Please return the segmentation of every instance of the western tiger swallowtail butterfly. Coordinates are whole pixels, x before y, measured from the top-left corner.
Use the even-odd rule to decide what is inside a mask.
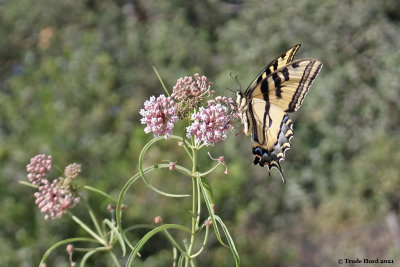
[[[252,148],[252,152],[255,157],[254,164],[258,164],[263,167],[268,164],[269,171],[272,167],[276,167],[280,173],[283,181],[285,184],[285,178],[280,165],[280,161],[284,159],[286,150],[290,148],[291,144],[290,141],[293,135],[293,124],[287,114],[298,110],[302,103],[312,83],[322,67],[322,62],[316,59],[306,58],[293,61],[294,56],[300,47],[300,43],[292,47],[274,60],[265,67],[261,71],[251,83],[245,92],[237,91],[237,105],[243,128],[243,132],[247,135],[251,134],[253,139]]]

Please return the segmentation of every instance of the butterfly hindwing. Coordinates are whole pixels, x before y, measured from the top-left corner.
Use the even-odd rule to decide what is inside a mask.
[[[292,138],[293,134],[292,122],[285,112],[278,107],[263,100],[259,99],[252,99],[249,111],[254,121],[252,123],[252,134],[253,140],[252,149],[253,153],[256,157],[254,163],[261,166],[268,165],[269,169],[276,167],[280,172],[284,181],[284,177],[279,162],[284,159],[286,150],[290,148],[290,139]]]
[[[259,98],[276,105],[286,112],[296,112],[301,105],[313,81],[314,81],[322,66],[322,62],[315,59],[299,59],[284,66],[267,76],[258,83],[250,91],[251,98]]]

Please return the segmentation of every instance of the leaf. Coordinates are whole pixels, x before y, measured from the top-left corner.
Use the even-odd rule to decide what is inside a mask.
[[[84,267],[86,263],[87,259],[96,253],[101,251],[105,251],[108,249],[104,247],[99,247],[97,248],[96,248],[86,253],[83,257],[80,264],[80,267]]]
[[[96,240],[91,238],[79,237],[75,237],[77,238],[72,238],[63,240],[58,242],[52,246],[46,251],[41,260],[39,264],[39,266],[42,266],[43,262],[44,264],[47,258],[53,250],[60,246],[65,245],[76,242],[85,242],[100,243]]]
[[[170,95],[170,94],[167,89],[162,80],[158,72],[154,66],[153,67],[153,68],[160,82],[163,87],[164,90],[169,97]]]
[[[226,226],[223,222],[221,218],[219,216],[215,215],[215,219],[219,222],[224,232],[229,244],[230,248],[235,259],[236,266],[240,266],[240,260],[239,255],[236,248],[233,240]]]
[[[201,178],[201,182],[204,188],[205,189],[208,196],[212,205],[214,205],[214,201],[213,192],[211,186],[208,181],[205,177],[199,177]]]
[[[111,223],[109,219],[104,219],[103,222],[107,224],[117,237],[121,246],[123,254],[124,257],[126,253],[126,249],[124,241],[122,236],[119,232],[117,228]],[[111,241],[112,243],[112,240]]]
[[[181,254],[178,261],[178,267],[183,267],[183,258],[184,258],[183,254]]]
[[[144,245],[151,237],[160,232],[170,228],[175,229],[186,231],[186,232],[191,233],[191,230],[183,226],[175,224],[166,224],[158,227],[148,232],[136,245],[134,250],[130,253],[126,266],[131,266],[133,261],[135,258],[137,254]]]
[[[207,206],[214,230],[218,240],[223,246],[228,247],[222,240],[219,231],[218,226],[216,223],[212,206],[213,204],[210,199],[209,197],[206,189],[202,182],[200,183],[199,183],[201,190]]]

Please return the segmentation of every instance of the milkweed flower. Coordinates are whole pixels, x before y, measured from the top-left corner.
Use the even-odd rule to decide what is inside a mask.
[[[35,185],[40,185],[42,180],[50,170],[52,165],[52,157],[51,155],[47,156],[44,154],[40,154],[30,159],[30,162],[26,167],[28,174],[27,176],[30,182]]]
[[[201,76],[197,73],[193,76],[186,76],[182,78],[178,79],[177,84],[173,87],[173,91],[171,97],[178,101],[177,106],[177,113],[180,118],[184,118],[194,109],[199,107],[205,96],[209,97],[214,95],[214,91],[211,89],[212,83],[207,81],[207,76]]]
[[[71,179],[73,179],[77,177],[81,171],[81,165],[76,163],[72,163],[67,166],[66,167],[64,171],[65,177]]]
[[[186,128],[186,134],[189,139],[192,134],[194,137],[196,145],[202,142],[207,146],[211,146],[218,142],[222,141],[226,139],[226,134],[229,129],[233,129],[232,120],[232,116],[227,106],[220,103],[218,103],[214,100],[207,101],[207,108],[200,107],[199,111],[191,115],[191,119],[194,120],[192,124]]]
[[[38,191],[34,195],[36,199],[35,203],[37,204],[41,212],[45,214],[45,219],[56,219],[62,216],[66,212],[68,208],[72,208],[79,202],[80,198],[67,187],[63,187],[60,183],[60,179],[56,179],[51,183],[46,179],[44,179]]]
[[[165,136],[166,140],[170,134],[171,135],[174,128],[174,124],[178,121],[178,117],[176,113],[176,109],[175,104],[171,97],[167,97],[162,95],[156,98],[153,96],[148,100],[144,102],[144,109],[140,109],[140,115],[142,115],[141,123],[147,125],[144,130],[147,133],[153,132],[154,137]]]
[[[200,76],[198,73],[194,74],[194,78],[190,76],[186,76],[182,78],[179,78],[176,84],[173,88],[173,92],[171,95],[171,97],[178,101],[183,101],[189,98],[200,98],[206,94],[209,96],[214,94],[214,91],[210,90],[212,83],[207,81],[207,76]]]

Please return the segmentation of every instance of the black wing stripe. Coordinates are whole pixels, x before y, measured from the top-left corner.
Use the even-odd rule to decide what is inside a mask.
[[[306,83],[308,81],[308,77],[312,68],[314,61],[310,61],[310,63],[308,63],[303,73],[302,77],[296,90],[296,92],[293,96],[291,102],[290,102],[288,111],[294,111],[297,104],[300,96],[305,85],[305,81]]]
[[[282,74],[284,77],[285,81],[288,81],[289,79],[289,75],[288,68],[286,67],[281,70]]]
[[[257,124],[253,111],[252,104],[250,101],[248,109],[249,111],[252,122],[253,128],[252,126],[253,130],[252,128],[252,134],[253,140],[259,143],[259,138],[257,128]]]
[[[263,119],[263,133],[262,131],[263,140],[261,144],[263,144],[267,141],[265,139],[266,133],[267,126],[266,128],[267,122],[267,117],[271,120],[270,115],[269,117],[269,112],[270,106],[269,102],[266,102],[265,107],[265,109]],[[272,121],[268,121],[268,128],[272,127],[271,126]]]
[[[298,103],[302,103],[308,91],[308,89],[311,85],[314,80],[318,74],[322,66],[322,64],[319,64],[315,70],[314,71],[311,78],[307,80],[309,81],[305,89],[306,89],[306,91],[302,96],[302,97]]]
[[[269,90],[268,79],[264,79],[264,81],[263,79],[260,86],[261,90],[261,91],[263,95],[263,97],[265,101],[269,101],[269,97],[268,92]]]

